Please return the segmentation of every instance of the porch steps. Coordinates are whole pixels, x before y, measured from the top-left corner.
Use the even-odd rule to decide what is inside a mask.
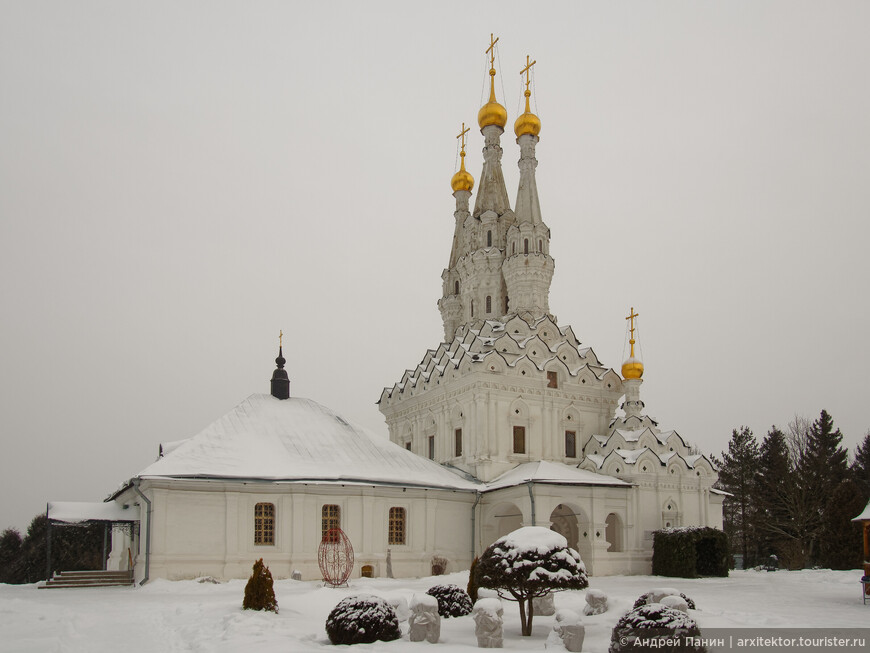
[[[68,571],[56,572],[54,576],[43,584],[39,585],[39,589],[64,588],[102,587],[134,586],[133,571],[97,571]]]

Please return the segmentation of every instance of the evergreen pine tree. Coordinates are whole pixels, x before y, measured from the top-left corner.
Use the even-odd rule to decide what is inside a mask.
[[[15,528],[7,528],[0,536],[0,583],[6,583],[13,584],[22,582],[20,578],[20,559],[22,543],[22,539],[20,534]]]
[[[862,512],[865,504],[858,485],[850,480],[845,480],[836,487],[825,509],[820,547],[820,560],[823,565],[832,569],[853,569],[861,567],[863,548],[862,526],[858,523],[854,523],[850,520]]]
[[[265,566],[262,557],[253,564],[252,574],[245,587],[243,603],[243,609],[278,612],[278,606],[273,585],[273,579],[269,568]]]
[[[833,418],[823,409],[818,419],[813,422],[808,434],[807,445],[799,464],[800,481],[811,505],[811,512],[818,517],[810,529],[809,556],[810,562],[814,563],[820,560],[819,546],[825,521],[825,511],[837,487],[848,476],[848,451],[840,446],[843,437],[839,429],[834,429]]]
[[[759,460],[759,451],[757,441],[749,428],[744,426],[739,429],[734,429],[728,447],[728,451],[722,453],[718,483],[721,488],[733,496],[726,497],[723,508],[724,526],[733,552],[737,551],[742,553],[745,568],[755,563],[756,555],[756,547],[754,527],[756,509],[754,499]]]
[[[870,430],[865,435],[863,440],[856,448],[855,459],[850,469],[853,479],[859,488],[865,501],[870,500]]]
[[[790,509],[795,488],[793,473],[786,436],[779,428],[773,425],[760,445],[758,473],[756,480],[756,503],[757,511],[755,524],[759,540],[759,553],[764,557],[774,554],[785,561],[789,559],[789,543],[795,538],[793,518]]]

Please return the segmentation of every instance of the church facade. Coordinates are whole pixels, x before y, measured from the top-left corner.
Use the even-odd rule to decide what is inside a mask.
[[[162,445],[159,458],[107,500],[141,507],[139,527],[115,532],[110,566],[123,569],[133,561],[137,578],[246,577],[254,559],[262,557],[276,577],[320,578],[316,551],[327,529],[338,526],[347,534],[355,550],[354,575],[420,576],[463,569],[495,539],[523,525],[545,526],[561,532],[579,552],[592,575],[650,573],[653,530],[690,525],[722,527],[722,494],[713,488],[717,472],[707,457],[693,452],[677,431],[665,431],[643,412],[641,394],[643,363],[634,356],[634,310],[630,313],[632,351],[619,373],[609,368],[549,311],[549,290],[556,263],[550,255],[550,229],[543,220],[536,182],[536,149],[542,122],[530,111],[529,69],[526,65],[526,108],[514,124],[521,176],[512,210],[503,176],[501,142],[508,114],[495,98],[495,70],[491,62],[489,99],[477,116],[484,142],[482,173],[472,209],[473,177],[465,170],[465,128],[462,134],[461,167],[451,181],[456,204],[453,241],[438,304],[444,327],[444,340],[380,396],[379,406],[389,429],[389,441],[376,437],[315,402],[291,396],[280,349],[270,395],[253,395],[193,439]]]

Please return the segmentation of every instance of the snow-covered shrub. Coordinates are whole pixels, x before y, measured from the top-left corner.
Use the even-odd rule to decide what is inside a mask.
[[[723,531],[708,527],[682,527],[661,529],[654,532],[652,571],[652,575],[693,578],[700,576],[718,576],[727,577],[730,557],[727,537]]]
[[[522,527],[497,540],[487,548],[480,558],[475,574],[478,585],[482,588],[497,589],[501,597],[519,602],[523,636],[531,635],[533,613],[531,600],[552,591],[587,588],[588,582],[585,567],[578,553],[567,546],[567,539],[546,527]]]
[[[262,557],[254,563],[252,574],[247,583],[245,589],[243,603],[243,609],[262,610],[278,613],[278,606],[273,586],[273,578],[268,568],[264,565]]]
[[[701,633],[695,621],[685,613],[667,607],[659,603],[652,603],[632,609],[617,622],[612,632],[609,653],[626,653],[630,651],[649,650],[663,651],[670,653],[706,653],[706,648],[694,642],[700,642]]]
[[[444,618],[465,616],[471,613],[473,607],[473,603],[467,592],[458,586],[450,584],[437,585],[427,590],[426,594],[435,597],[438,603],[438,612],[440,616]]]
[[[689,609],[696,609],[696,605],[694,601],[683,593],[676,589],[670,588],[657,588],[639,597],[634,604],[633,608],[637,608],[643,605],[660,602],[665,596],[679,596],[685,601]]]
[[[339,602],[328,616],[325,627],[331,643],[335,645],[344,644],[369,643],[380,640],[391,641],[402,637],[395,611],[384,599],[370,595],[354,595],[346,598]]]

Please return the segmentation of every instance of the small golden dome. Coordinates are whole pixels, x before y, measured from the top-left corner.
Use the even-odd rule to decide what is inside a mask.
[[[494,89],[494,79],[496,72],[494,68],[490,69],[491,83],[491,91],[488,103],[481,107],[478,114],[478,122],[481,129],[490,125],[496,125],[503,128],[506,124],[507,120],[507,113],[505,108],[497,102]]]
[[[474,184],[474,180],[471,174],[466,171],[464,164],[465,151],[461,153],[462,160],[461,167],[453,176],[451,180],[451,186],[454,192],[462,190],[463,191],[472,191]]]
[[[529,98],[531,94],[528,88],[525,92],[526,102],[526,109],[524,113],[518,117],[513,128],[518,139],[521,135],[528,134],[538,136],[541,128],[541,122],[539,118],[530,111]]]
[[[631,357],[624,362],[622,366],[622,375],[624,379],[639,379],[642,377],[644,369],[643,363],[638,358]]]

